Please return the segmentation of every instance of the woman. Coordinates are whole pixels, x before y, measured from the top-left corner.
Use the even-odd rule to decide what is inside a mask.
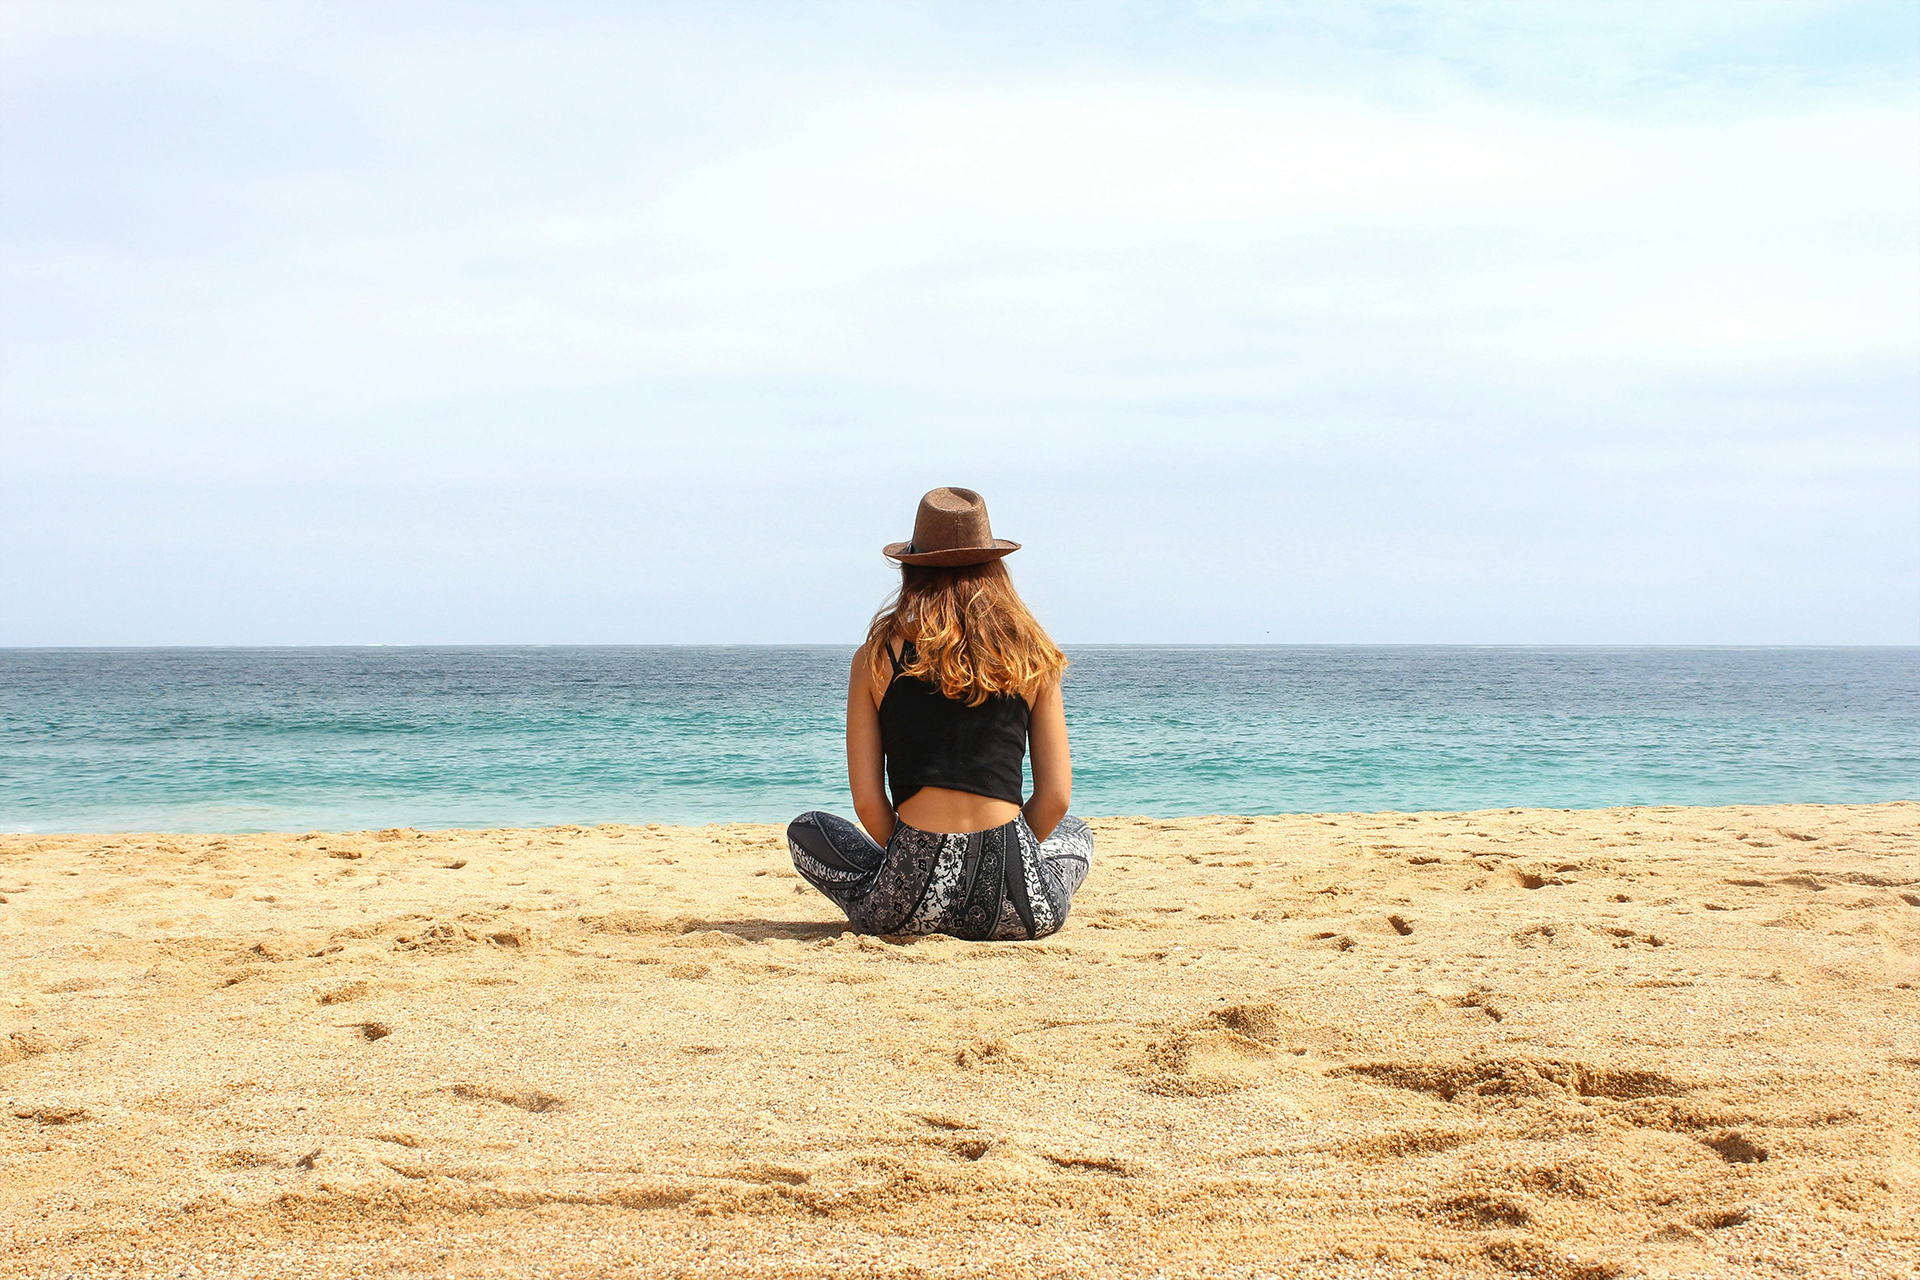
[[[966,489],[940,488],[922,498],[910,543],[891,544],[883,552],[903,566],[900,590],[876,616],[852,664],[847,705],[847,772],[860,827],[827,812],[804,813],[787,828],[795,869],[846,913],[855,931],[876,934],[945,933],[970,940],[1039,938],[1062,927],[1071,898],[1090,870],[1093,836],[1084,821],[1068,816],[1071,768],[1060,680],[1067,661],[1016,594],[1002,559],[1020,544],[993,538],[981,495]],[[1034,793],[1021,805],[1022,761],[1031,740]]]

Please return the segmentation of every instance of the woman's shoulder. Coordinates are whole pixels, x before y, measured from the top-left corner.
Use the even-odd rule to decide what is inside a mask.
[[[856,665],[871,662],[878,646],[884,662],[884,655],[889,654],[896,658],[901,658],[905,643],[900,636],[896,634],[883,641],[871,635],[861,642],[854,652],[853,661]]]
[[[856,650],[853,656],[853,664],[856,668],[876,666],[875,657],[879,657],[877,665],[883,668],[896,665],[904,660],[902,643],[897,637],[883,644],[872,639],[863,642]]]
[[[885,642],[871,636],[856,649],[852,661],[852,673],[857,680],[864,672],[870,683],[872,696],[876,705],[883,701],[888,690],[900,671],[903,661],[903,641],[896,635]]]

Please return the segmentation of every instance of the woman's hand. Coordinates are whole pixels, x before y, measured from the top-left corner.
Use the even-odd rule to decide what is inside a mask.
[[[1038,839],[1045,840],[1068,811],[1071,797],[1072,771],[1061,684],[1056,681],[1033,701],[1030,708],[1029,743],[1034,790],[1023,811],[1029,826]]]
[[[857,817],[870,836],[883,847],[890,841],[897,820],[886,794],[879,714],[866,647],[862,646],[854,655],[848,687],[846,726],[846,752],[849,784]]]

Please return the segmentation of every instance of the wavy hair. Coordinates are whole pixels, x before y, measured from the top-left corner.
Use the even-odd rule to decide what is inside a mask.
[[[980,564],[942,567],[903,565],[901,585],[875,615],[868,630],[867,653],[873,680],[883,687],[893,675],[889,656],[894,639],[913,642],[915,652],[904,673],[931,682],[947,697],[977,706],[996,694],[1019,695],[1031,703],[1064,672],[1068,661],[1021,599],[1003,562],[995,560]]]

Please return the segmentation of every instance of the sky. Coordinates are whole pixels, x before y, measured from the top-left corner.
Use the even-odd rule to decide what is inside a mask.
[[[981,490],[1023,595],[1064,643],[1920,644],[1920,5],[1897,3],[716,3],[46,3],[0,2],[0,645],[854,642],[897,576],[878,548],[909,535],[918,495],[943,483]]]

